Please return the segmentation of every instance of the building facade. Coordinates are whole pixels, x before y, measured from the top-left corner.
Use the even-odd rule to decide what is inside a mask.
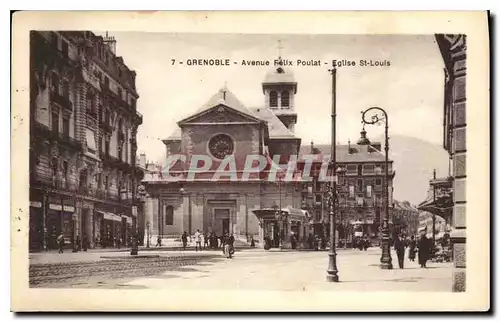
[[[465,291],[466,287],[466,184],[466,103],[466,54],[467,48],[465,35],[453,35],[437,34],[435,37],[444,62],[445,79],[444,86],[443,133],[443,147],[448,151],[452,165],[453,211],[451,223],[453,228],[451,235],[451,240],[454,246],[453,251],[454,268],[453,277],[453,290],[459,292]]]
[[[337,145],[337,167],[344,169],[344,174],[339,176],[337,187],[339,194],[339,200],[337,218],[339,239],[350,244],[356,232],[369,236],[372,240],[378,240],[381,221],[383,217],[383,207],[385,170],[385,159],[384,154],[380,152],[381,144],[377,142],[370,142],[366,135],[366,131],[363,129],[357,144]],[[299,168],[304,169],[306,161],[304,156],[311,155],[317,156],[312,163],[311,180],[303,183],[302,193],[302,207],[311,213],[311,226],[314,227],[311,232],[320,236],[329,234],[329,215],[328,192],[326,188],[326,182],[322,182],[319,178],[322,162],[329,160],[331,145],[316,145],[312,142],[310,147],[305,146],[301,148],[301,156],[299,160]],[[393,167],[393,161],[389,159],[389,204],[393,206],[393,181],[395,174]]]
[[[178,128],[171,136],[164,140],[167,158],[181,155],[187,162],[179,160],[167,166],[171,174],[168,178],[161,174],[149,176],[144,182],[149,198],[147,219],[150,223],[150,231],[152,238],[177,238],[185,231],[192,234],[198,229],[203,232],[214,233],[220,236],[224,233],[232,233],[237,240],[247,241],[251,236],[262,243],[265,236],[277,231],[271,222],[268,226],[257,213],[263,209],[300,210],[301,197],[300,187],[292,181],[280,182],[266,178],[270,167],[279,168],[287,163],[292,156],[297,156],[300,148],[300,139],[295,136],[293,132],[296,119],[294,97],[297,92],[297,85],[291,72],[279,66],[272,69],[261,84],[263,92],[263,106],[253,108],[247,107],[227,88],[222,88],[195,113],[178,122]],[[246,173],[248,156],[262,157],[266,163],[264,169],[251,173]],[[232,160],[230,167],[230,175],[219,176],[218,170],[225,160]],[[207,166],[200,170],[193,170],[188,162],[200,157]],[[283,225],[287,233],[296,228],[297,221],[291,220]],[[282,237],[289,234],[281,231]]]
[[[90,247],[111,247],[118,242],[125,243],[136,231],[137,203],[136,196],[138,184],[142,178],[142,172],[136,165],[136,137],[138,128],[142,122],[142,116],[137,110],[138,95],[135,85],[135,72],[127,67],[122,58],[115,54],[115,40],[111,37],[100,37],[89,31],[32,31],[30,35],[30,235],[30,250],[57,248],[56,237],[63,233],[67,245],[75,246],[87,240]]]

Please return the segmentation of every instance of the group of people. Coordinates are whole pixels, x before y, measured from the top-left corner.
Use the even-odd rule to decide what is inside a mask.
[[[205,233],[201,233],[198,228],[194,235],[195,249],[197,251],[201,251],[208,248],[211,249],[217,249],[221,248],[224,255],[229,258],[232,258],[234,251],[234,245],[235,239],[233,234],[224,233],[222,236],[218,236],[213,232],[209,234]],[[185,250],[187,246],[189,237],[186,231],[182,234],[181,238],[183,249]]]
[[[402,235],[397,236],[394,241],[394,248],[396,252],[398,259],[398,264],[400,269],[404,269],[404,261],[405,249],[408,248],[409,250],[408,255],[408,259],[414,263],[418,253],[418,262],[421,268],[426,268],[427,261],[431,258],[433,251],[434,246],[432,240],[426,237],[425,233],[422,233],[417,241],[414,236],[411,236],[409,240],[404,238]]]

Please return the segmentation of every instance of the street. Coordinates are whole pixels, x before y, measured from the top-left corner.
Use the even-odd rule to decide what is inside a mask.
[[[126,252],[100,252],[57,254],[52,253],[30,254],[30,283],[32,287],[52,287],[158,289],[185,290],[254,290],[287,291],[327,290],[344,291],[406,291],[451,292],[451,263],[428,263],[428,269],[421,269],[417,262],[410,262],[405,257],[405,270],[397,268],[396,253],[392,253],[394,270],[382,270],[378,267],[381,249],[374,247],[364,251],[339,249],[337,257],[340,283],[326,283],[326,271],[328,264],[328,256],[326,251],[265,251],[258,249],[238,251],[233,259],[227,259],[218,251],[195,252],[191,251],[152,251],[140,253],[141,257],[132,259]]]

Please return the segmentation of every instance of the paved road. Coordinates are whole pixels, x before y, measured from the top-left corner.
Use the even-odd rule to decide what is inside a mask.
[[[395,254],[393,254],[394,270],[382,270],[378,267],[380,255],[380,248],[373,248],[366,251],[338,250],[338,269],[341,283],[325,283],[328,257],[326,252],[266,252],[259,249],[237,252],[235,258],[231,259],[224,258],[219,252],[148,252],[148,255],[161,256],[133,260],[121,258],[124,254],[97,253],[60,255],[54,254],[45,254],[31,259],[30,274],[33,278],[32,286],[45,287],[142,288],[179,290],[286,290],[292,291],[321,290],[366,291],[416,291],[451,292],[451,263],[429,263],[429,269],[421,269],[416,263],[405,261],[406,268],[402,270],[398,269]],[[117,256],[111,259],[102,259],[101,256]],[[55,278],[50,276],[59,274],[60,278]]]
[[[429,263],[429,269],[421,269],[418,264],[404,260],[407,268],[403,269],[383,270],[379,268],[380,249],[374,248],[367,251],[338,250],[338,269],[341,283],[325,283],[328,263],[327,252],[277,252],[245,251],[240,253],[232,260],[225,259],[210,263],[201,261],[190,267],[190,271],[178,272],[168,272],[154,276],[135,279],[125,284],[130,286],[165,289],[200,290],[214,289],[223,290],[256,290],[287,291],[326,290],[361,291],[414,291],[451,292],[451,263]],[[393,263],[397,261],[394,253]]]

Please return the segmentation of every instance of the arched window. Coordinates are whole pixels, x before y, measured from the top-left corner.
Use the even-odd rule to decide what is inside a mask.
[[[289,92],[287,91],[283,91],[281,94],[281,107],[289,107],[290,105],[290,101]]]
[[[173,225],[173,207],[171,206],[167,206],[165,212],[165,225]]]
[[[278,107],[278,96],[276,91],[271,91],[270,94],[270,107]]]

